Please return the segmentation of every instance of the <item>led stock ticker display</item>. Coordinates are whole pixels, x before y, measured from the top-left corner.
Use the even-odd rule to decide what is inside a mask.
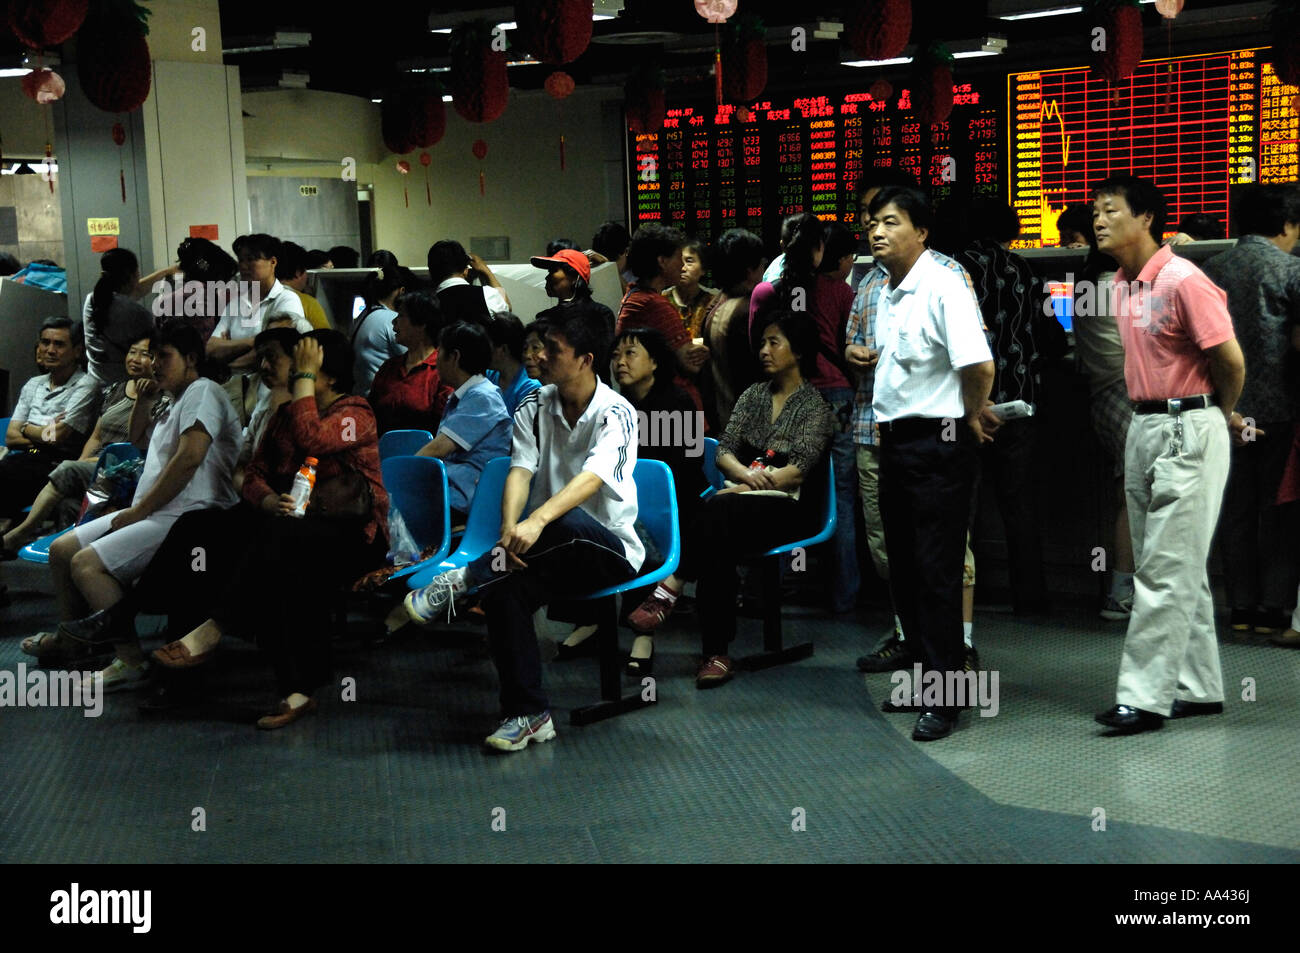
[[[633,223],[662,222],[702,237],[715,237],[730,227],[747,227],[773,244],[784,216],[809,211],[823,220],[841,222],[855,231],[860,229],[854,191],[859,180],[868,168],[900,168],[930,187],[940,201],[955,189],[974,194],[1002,194],[1004,155],[1000,93],[993,84],[955,83],[951,118],[931,128],[913,113],[911,91],[905,88],[883,102],[856,91],[753,102],[743,114],[733,105],[674,105],[669,108],[663,131],[630,135],[630,189]]]
[[[1280,82],[1266,58],[1268,50],[1253,49],[1143,62],[1128,81],[1113,89],[1086,68],[1021,73],[1008,75],[1008,165],[1012,171],[1007,193],[1022,222],[1022,236],[1012,247],[1054,246],[1060,243],[1055,219],[1068,204],[1091,203],[1090,187],[1111,173],[1129,173],[1153,179],[1169,196],[1169,227],[1187,214],[1200,212],[1219,217],[1227,237],[1231,213],[1231,186],[1254,182],[1268,183],[1296,181],[1299,174],[1300,115],[1290,106],[1299,91]]]

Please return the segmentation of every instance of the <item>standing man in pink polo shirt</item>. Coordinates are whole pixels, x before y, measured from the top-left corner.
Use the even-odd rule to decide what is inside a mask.
[[[1127,175],[1109,176],[1094,189],[1094,223],[1099,249],[1120,263],[1114,290],[1116,316],[1126,352],[1125,377],[1135,412],[1126,437],[1125,482],[1135,563],[1135,595],[1117,684],[1116,705],[1095,719],[1120,735],[1162,728],[1165,718],[1222,713],[1224,696],[1212,601],[1206,563],[1224,492],[1229,464],[1230,430],[1239,431],[1245,425],[1233,409],[1241,393],[1246,369],[1226,305],[1226,296],[1199,268],[1160,245],[1167,210],[1165,196],[1153,182]]]

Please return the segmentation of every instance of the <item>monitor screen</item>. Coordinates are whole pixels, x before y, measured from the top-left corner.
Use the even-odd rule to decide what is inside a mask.
[[[361,295],[357,295],[353,298],[351,310],[351,318],[354,322],[366,308],[366,298]]]
[[[1296,90],[1281,83],[1268,62],[1266,48],[1146,61],[1121,85],[1112,88],[1087,67],[1011,74],[1007,76],[1009,160],[1016,174],[1008,183],[1008,198],[1021,217],[1022,233],[1013,248],[1058,246],[1057,216],[1070,204],[1091,202],[1091,187],[1111,173],[1128,173],[1152,179],[1165,190],[1169,203],[1167,236],[1182,217],[1196,212],[1216,216],[1224,229],[1216,238],[1227,238],[1235,186],[1252,182],[1269,183],[1295,181],[1300,170],[1297,147],[1300,117],[1289,105]]]
[[[1048,286],[1050,293],[1053,311],[1058,321],[1066,332],[1072,331],[1074,283],[1070,281],[1048,281]]]
[[[941,202],[949,193],[1002,195],[1006,152],[998,81],[970,80],[953,86],[954,106],[949,119],[933,127],[923,124],[913,109],[911,89],[904,88],[879,101],[861,88],[830,90],[751,103],[743,114],[737,107],[706,102],[670,103],[664,127],[659,133],[629,133],[631,220],[634,226],[653,221],[676,226],[688,234],[708,238],[739,226],[761,235],[769,247],[775,247],[783,217],[804,211],[860,231],[855,189],[866,169],[895,168],[909,172]]]

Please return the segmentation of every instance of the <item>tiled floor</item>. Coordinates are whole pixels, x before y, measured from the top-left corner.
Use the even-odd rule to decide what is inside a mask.
[[[0,859],[12,862],[444,861],[1089,862],[1295,862],[1300,860],[1300,770],[1295,727],[1300,653],[1254,645],[1223,645],[1227,683],[1256,678],[1258,702],[1231,701],[1224,717],[1181,721],[1137,738],[1103,738],[1090,716],[1110,704],[1122,633],[1078,612],[1031,624],[992,612],[977,614],[976,637],[985,666],[1000,672],[1001,710],[993,719],[966,714],[956,735],[926,746],[910,741],[911,717],[878,713],[890,677],[856,675],[852,661],[883,628],[883,614],[843,622],[806,609],[789,609],[787,637],[816,639],[816,656],[796,665],[742,675],[717,691],[697,692],[692,679],[697,641],[689,619],[678,618],[657,645],[658,706],[585,728],[568,727],[566,711],[596,696],[595,660],[548,664],[546,677],[558,714],[557,741],[503,757],[478,746],[494,723],[496,679],[476,631],[413,635],[374,649],[339,643],[337,675],[356,678],[357,701],[322,695],[320,714],[280,732],[257,732],[251,719],[271,701],[271,677],[250,645],[228,639],[204,709],[181,716],[142,716],[132,695],[111,695],[99,719],[59,709],[0,709],[0,770],[8,794],[0,805]],[[1,570],[14,593],[14,606],[0,612],[0,669],[25,661],[17,644],[53,611],[44,568],[8,564]],[[758,622],[749,622],[740,649],[758,648]],[[1093,830],[1096,807],[1105,810],[1106,830]],[[195,808],[202,808],[206,830],[194,831]]]

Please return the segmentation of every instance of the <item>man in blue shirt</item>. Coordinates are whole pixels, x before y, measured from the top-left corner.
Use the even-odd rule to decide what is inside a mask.
[[[436,358],[439,378],[455,390],[448,401],[436,437],[417,453],[442,459],[446,467],[453,522],[463,521],[482,470],[488,461],[499,456],[509,456],[511,449],[511,421],[499,389],[483,376],[492,354],[491,341],[483,327],[460,322],[443,329]]]

